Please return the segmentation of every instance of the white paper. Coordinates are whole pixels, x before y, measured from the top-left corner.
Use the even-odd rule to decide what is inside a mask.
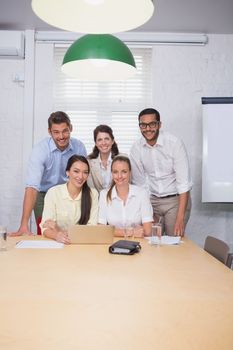
[[[113,250],[114,253],[129,253],[130,251],[130,250],[125,248],[121,248],[115,247]]]
[[[175,245],[180,244],[181,240],[180,236],[170,236],[164,235],[163,237],[162,235],[160,242],[159,239],[157,236],[153,237],[148,237],[149,243],[153,245],[153,244],[170,245]]]
[[[56,249],[63,248],[65,244],[54,241],[46,240],[21,240],[23,241],[19,241],[16,245],[16,248],[29,249]]]

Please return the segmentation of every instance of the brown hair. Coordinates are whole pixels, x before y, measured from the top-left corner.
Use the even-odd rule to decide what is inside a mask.
[[[117,161],[126,162],[128,165],[130,172],[131,170],[131,166],[130,159],[126,156],[122,155],[119,155],[115,156],[112,162],[111,167],[111,171],[113,167],[113,164]],[[111,201],[112,199],[112,190],[115,185],[115,181],[114,183],[113,179],[110,187],[107,193],[107,201]]]
[[[99,132],[103,132],[109,134],[110,137],[114,142],[111,149],[111,154],[112,160],[117,154],[118,156],[119,152],[117,144],[114,139],[114,137],[112,129],[107,125],[100,125],[96,127],[93,132],[94,140],[96,143],[97,136]],[[99,151],[96,145],[95,145],[91,154],[88,155],[89,160],[90,159],[94,159],[98,157],[99,153]]]
[[[48,128],[51,129],[52,125],[53,124],[57,124],[66,123],[69,128],[71,128],[71,122],[69,117],[65,112],[61,111],[59,111],[51,113],[49,118],[48,119]]]

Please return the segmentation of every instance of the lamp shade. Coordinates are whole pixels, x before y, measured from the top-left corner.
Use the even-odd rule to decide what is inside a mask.
[[[154,9],[153,0],[32,0],[32,8],[36,15],[46,22],[53,26],[70,31],[85,33],[94,33],[98,34],[111,33],[115,33],[130,30],[142,25],[149,20],[153,13]]]
[[[87,34],[74,42],[67,51],[64,57],[62,65],[62,71],[70,76],[85,80],[109,81],[114,80],[124,80],[133,76],[136,72],[136,66],[133,55],[129,49],[121,40],[110,34]]]

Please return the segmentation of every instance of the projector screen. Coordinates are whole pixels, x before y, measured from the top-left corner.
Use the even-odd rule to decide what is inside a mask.
[[[202,180],[202,202],[233,202],[233,98],[229,97],[225,98],[214,98],[202,97],[203,115],[203,135]]]

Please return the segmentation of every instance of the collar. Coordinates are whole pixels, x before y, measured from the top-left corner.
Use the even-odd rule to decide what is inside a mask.
[[[110,169],[110,166],[112,161],[111,157],[111,153],[110,152],[107,162],[107,169]],[[105,168],[102,163],[100,156],[100,155],[99,153],[97,160],[98,158],[98,162],[101,169],[105,169]]]
[[[70,138],[69,143],[67,147],[62,151],[57,147],[52,137],[50,135],[49,143],[49,147],[51,152],[58,151],[62,152],[60,153],[65,152],[69,150],[73,150],[72,143],[71,144],[71,140]]]
[[[80,192],[78,196],[74,199],[71,198],[69,192],[68,193],[67,183],[64,184],[60,186],[62,186],[61,189],[61,193],[62,199],[66,199],[78,201],[79,200],[81,200],[82,192],[82,191]]]
[[[129,184],[129,191],[127,200],[128,199],[132,197],[135,197],[137,194],[136,186]],[[115,199],[121,200],[117,194],[116,187],[115,185],[112,190],[112,200]]]
[[[111,164],[112,159],[111,158],[111,152],[110,152],[107,162],[108,165]],[[102,162],[100,156],[100,152],[97,158],[100,164],[102,164]]]
[[[163,131],[160,131],[159,134],[158,138],[155,144],[155,145],[152,146],[147,143],[146,139],[142,136],[142,146],[148,147],[151,148],[158,146],[163,146],[164,142],[164,135]]]

